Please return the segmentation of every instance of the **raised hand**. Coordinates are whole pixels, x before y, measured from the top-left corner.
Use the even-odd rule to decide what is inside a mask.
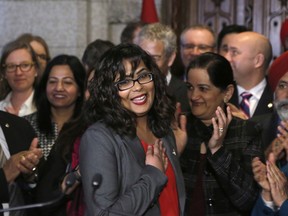
[[[165,172],[168,166],[168,160],[165,153],[166,150],[165,149],[163,146],[162,141],[159,139],[157,139],[154,144],[155,145],[149,145],[146,154],[146,159],[145,164],[153,166],[157,168],[163,172]]]
[[[262,190],[262,194],[263,198],[267,201],[272,201],[272,197],[270,191],[270,185],[267,176],[266,165],[260,161],[261,160],[257,157],[254,157],[252,161],[252,169],[255,181],[261,186]]]
[[[218,106],[216,112],[215,110],[216,118],[214,116],[212,119],[213,129],[213,133],[208,143],[208,147],[213,155],[220,147],[221,147],[227,131],[229,125],[232,119],[232,116],[231,111],[229,105],[227,108],[227,117],[222,108]]]
[[[9,183],[13,181],[17,178],[20,173],[27,174],[31,174],[34,170],[39,161],[42,156],[42,150],[37,148],[38,141],[35,137],[31,143],[30,149],[26,151],[23,151],[13,155],[7,160],[3,167],[3,171],[4,171],[7,182]]]
[[[276,206],[280,207],[284,201],[288,199],[288,186],[287,177],[283,174],[285,173],[281,172],[275,164],[268,161],[267,164],[267,175],[271,190],[271,194],[274,202]]]
[[[277,130],[278,128],[279,134],[278,132],[277,137],[280,142],[279,146],[276,146],[280,149],[277,151],[284,150],[286,153],[286,159],[288,159],[288,121],[281,121],[281,123],[278,127]]]
[[[182,113],[181,112],[181,106],[179,102],[177,102],[176,107],[175,116],[175,120],[172,125],[173,131],[176,141],[177,150],[178,154],[181,154],[183,151],[187,143],[187,137],[186,126],[187,120],[186,116]]]

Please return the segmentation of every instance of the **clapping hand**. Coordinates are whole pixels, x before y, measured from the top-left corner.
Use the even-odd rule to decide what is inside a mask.
[[[212,119],[213,129],[213,133],[208,143],[208,147],[210,150],[213,155],[222,145],[224,138],[225,138],[228,127],[232,119],[232,116],[231,111],[229,106],[227,106],[227,117],[226,115],[222,109],[222,108],[218,106],[216,112],[215,110],[216,118],[214,116]]]
[[[175,119],[172,125],[173,131],[176,141],[177,150],[178,154],[181,154],[183,151],[187,143],[187,137],[186,126],[187,120],[186,116],[182,113],[181,112],[181,106],[179,102],[177,102],[176,107],[175,115]]]

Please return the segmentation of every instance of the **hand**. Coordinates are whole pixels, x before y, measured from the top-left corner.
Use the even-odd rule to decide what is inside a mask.
[[[267,178],[267,176],[266,165],[260,161],[261,160],[257,157],[254,157],[252,161],[252,169],[255,181],[261,186],[264,191],[269,192],[270,192],[270,187],[269,182]]]
[[[283,172],[280,171],[275,164],[268,161],[267,164],[267,175],[271,190],[271,194],[274,202],[276,206],[280,207],[283,203],[284,201],[288,199],[288,184],[287,179]]]
[[[4,171],[7,182],[9,183],[13,181],[17,178],[20,173],[29,174],[31,174],[35,168],[39,161],[42,156],[42,150],[37,148],[38,143],[38,139],[34,138],[31,143],[30,148],[29,150],[20,152],[11,156],[6,162],[3,167],[3,171]]]
[[[213,155],[220,147],[221,147],[227,131],[229,125],[232,119],[232,115],[231,112],[230,107],[227,107],[227,117],[223,110],[218,106],[216,111],[215,111],[217,119],[217,122],[216,120],[213,116],[212,120],[213,128],[213,133],[208,143],[208,147]]]
[[[177,102],[176,107],[175,116],[175,120],[172,125],[173,131],[176,141],[177,150],[178,154],[181,154],[183,151],[187,143],[187,135],[186,128],[187,120],[186,116],[182,113],[181,112],[181,106],[179,102]]]
[[[152,147],[152,145],[149,145],[146,154],[146,159],[145,164],[153,166],[165,173],[166,170],[168,166],[168,160],[165,153],[166,150],[165,149],[163,146],[162,141],[159,139],[157,139]]]
[[[66,195],[68,195],[72,193],[78,186],[79,184],[80,186],[80,182],[76,180],[74,184],[67,189],[66,180],[67,182],[67,176],[69,175],[66,175],[63,180],[61,184],[62,192],[65,192]],[[73,171],[76,172],[78,172],[80,176],[80,172],[79,167],[77,171]]]
[[[278,127],[277,130],[278,128],[279,134],[278,132],[277,137],[281,143],[280,144],[280,145],[279,149],[284,150],[286,153],[286,160],[288,160],[288,121],[281,121],[281,123]]]
[[[226,105],[230,107],[231,112],[232,116],[234,116],[242,119],[247,120],[248,118],[244,113],[243,111],[239,109],[234,105],[230,103],[226,103]]]

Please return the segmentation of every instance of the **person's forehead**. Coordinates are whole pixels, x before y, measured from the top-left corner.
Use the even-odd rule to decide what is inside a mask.
[[[199,41],[209,43],[214,43],[214,37],[212,33],[206,29],[189,29],[183,36],[183,42],[195,41]]]
[[[163,42],[159,40],[154,40],[144,39],[140,41],[139,42],[139,46],[147,52],[148,52],[148,53],[153,55],[154,52],[163,52],[164,50],[164,44]]]

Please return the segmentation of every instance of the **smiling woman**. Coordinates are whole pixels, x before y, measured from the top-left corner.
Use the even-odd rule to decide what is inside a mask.
[[[187,126],[188,142],[180,158],[186,189],[186,215],[249,215],[257,196],[258,188],[255,181],[253,179],[251,161],[254,156],[263,157],[260,134],[254,124],[232,116],[231,111],[227,104],[233,93],[233,73],[229,62],[223,57],[217,54],[208,52],[200,55],[191,61],[187,69],[187,79],[188,97],[192,114],[187,117]]]
[[[44,72],[40,83],[35,92],[35,99],[37,108],[37,112],[31,115],[25,117],[31,124],[36,132],[39,139],[39,145],[43,150],[44,157],[46,160],[54,143],[64,124],[76,118],[80,113],[84,98],[84,85],[86,73],[82,64],[78,58],[74,56],[65,55],[61,55],[52,59],[48,64]]]
[[[12,41],[5,46],[2,51],[2,56],[0,62],[1,82],[0,87],[1,85],[1,99],[5,99],[0,102],[0,110],[6,111],[10,113],[15,115],[22,116],[30,114],[36,111],[36,108],[33,99],[34,92],[34,88],[36,83],[36,78],[40,69],[37,60],[36,56],[29,44],[18,41]]]
[[[86,203],[87,209],[87,215],[96,215],[100,212],[115,213],[122,215],[175,215],[183,215],[184,205],[184,186],[177,155],[175,141],[171,127],[175,109],[175,105],[167,94],[167,90],[165,80],[161,72],[151,57],[139,47],[135,45],[122,44],[112,48],[103,56],[95,70],[95,74],[89,86],[90,96],[85,111],[88,122],[90,126],[82,136],[80,148],[80,168],[85,200],[94,200]],[[95,192],[92,184],[95,175],[102,175],[103,181]],[[103,161],[110,161],[104,164]]]

